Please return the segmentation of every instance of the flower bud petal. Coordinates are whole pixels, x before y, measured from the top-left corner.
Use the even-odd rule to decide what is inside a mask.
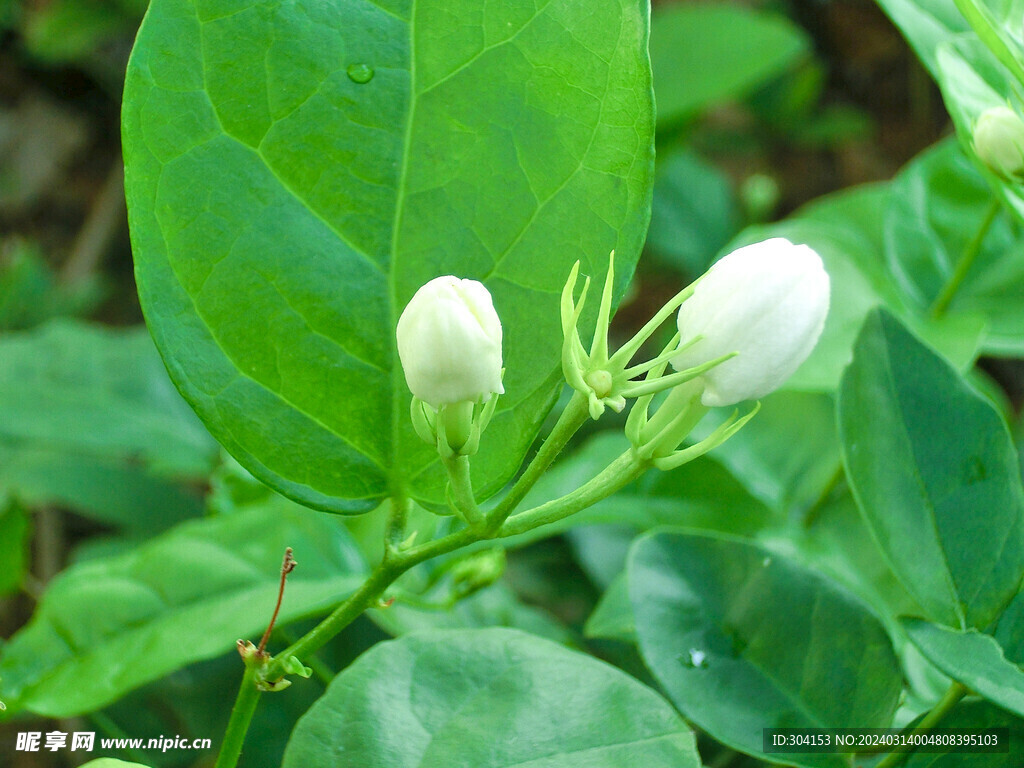
[[[488,290],[479,282],[447,275],[430,280],[416,292],[399,319],[396,334],[399,355],[409,388],[416,397],[437,409],[442,405],[466,401],[485,402],[494,394],[502,394],[502,329]]]
[[[795,245],[784,238],[773,238],[732,252],[714,264],[696,285],[692,296],[683,303],[678,314],[681,345],[693,342],[671,362],[677,370],[692,368],[731,353],[737,354],[703,374],[704,392],[700,401],[707,406],[722,406],[764,396],[781,385],[809,355],[820,336],[829,307],[829,279],[818,254],[806,245]]]
[[[976,154],[993,172],[1004,178],[1019,181],[1024,180],[1024,121],[1015,110],[1007,106],[999,106],[985,110],[974,126],[973,143]]]

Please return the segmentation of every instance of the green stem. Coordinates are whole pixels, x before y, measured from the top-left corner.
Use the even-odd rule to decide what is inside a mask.
[[[589,413],[587,397],[578,392],[574,392],[573,396],[533,459],[508,492],[487,516],[487,531],[492,534],[497,531],[551,464],[572,437],[588,419]]]
[[[217,760],[215,768],[233,768],[237,765],[245,738],[260,697],[260,692],[256,686],[257,662],[246,663],[246,669],[239,692],[235,702]]]
[[[281,653],[275,655],[266,668],[264,676],[269,681],[277,680],[285,674],[283,667],[284,661],[290,656],[294,656],[302,660],[322,647],[356,619],[368,608],[376,604],[384,590],[399,576],[412,566],[405,558],[398,556],[381,563],[359,589],[315,627]]]
[[[924,733],[939,723],[970,690],[958,682],[954,682],[943,697],[915,727],[910,732],[911,734]],[[874,766],[874,768],[895,768],[904,760],[908,752],[912,750],[912,746],[908,745],[891,752]]]
[[[284,676],[284,663],[291,655],[305,660],[332,639],[366,610],[376,604],[386,589],[405,572],[418,564],[498,534],[507,536],[502,524],[587,418],[587,399],[576,392],[550,434],[528,467],[494,510],[488,515],[483,528],[466,528],[404,551],[399,548],[408,504],[405,499],[394,499],[393,515],[388,529],[384,558],[363,585],[312,630],[271,659],[259,673],[259,679],[274,681]],[[529,513],[517,516],[519,528],[533,521],[531,527],[543,524],[546,517],[560,519],[612,493],[643,472],[647,464],[612,478],[607,470],[564,499],[561,505],[546,504]],[[258,665],[248,666],[231,716],[216,768],[235,768],[260,692],[256,686]],[[450,475],[456,502],[479,514],[469,481],[468,457],[453,457]],[[620,458],[613,466],[625,470]]]
[[[541,526],[556,522],[598,502],[640,477],[650,466],[648,462],[638,458],[631,447],[599,474],[570,494],[510,517],[498,531],[500,537],[513,536]]]
[[[989,230],[1001,208],[1001,204],[998,198],[992,198],[983,220],[975,235],[965,248],[953,273],[930,308],[931,315],[936,318],[940,317],[945,313],[969,271],[980,254],[983,242]]]
[[[471,481],[469,457],[464,455],[454,455],[443,460],[448,475],[454,503],[460,515],[468,525],[477,529],[483,522],[483,516],[476,502]]]

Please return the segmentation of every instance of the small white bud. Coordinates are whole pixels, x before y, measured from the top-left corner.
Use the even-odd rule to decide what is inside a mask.
[[[810,354],[821,333],[829,307],[829,278],[817,253],[805,245],[796,245],[783,238],[773,238],[732,252],[716,262],[695,286],[693,293],[680,307],[678,317],[681,345],[691,344],[670,362],[678,370],[692,368],[731,353],[736,355],[701,375],[704,391],[700,401],[707,406],[723,406],[764,396],[780,386]]]
[[[979,118],[974,127],[973,144],[976,154],[994,173],[1006,179],[1018,181],[1024,180],[1024,122],[1015,110],[1007,106],[998,106],[986,110]]]
[[[495,394],[502,394],[502,327],[487,289],[479,281],[443,276],[429,281],[418,290],[404,310],[397,324],[397,346],[408,386],[415,396],[436,409],[443,405],[464,402],[486,402]]]

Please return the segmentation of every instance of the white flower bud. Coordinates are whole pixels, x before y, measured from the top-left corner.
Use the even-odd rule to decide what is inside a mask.
[[[988,109],[980,116],[974,127],[973,143],[976,154],[993,172],[1004,178],[1019,181],[1024,180],[1024,122],[1015,110],[1007,106],[1001,106]]]
[[[678,315],[681,346],[689,345],[670,362],[678,370],[692,368],[731,353],[737,354],[703,374],[701,378],[705,388],[700,401],[707,406],[723,406],[764,396],[780,386],[809,355],[820,336],[829,307],[829,278],[817,253],[805,245],[796,245],[783,238],[773,238],[732,252],[716,262],[695,286],[693,294],[681,306]]]
[[[486,402],[492,395],[504,393],[501,379],[502,367],[502,327],[487,289],[478,281],[443,275],[430,281],[418,290],[404,310],[397,324],[397,346],[408,386],[415,396],[436,409],[442,405],[463,402]]]

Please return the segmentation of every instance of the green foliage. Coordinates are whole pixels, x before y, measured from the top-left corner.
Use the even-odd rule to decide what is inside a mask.
[[[898,175],[891,185],[892,204],[887,207],[884,223],[885,251],[890,270],[908,301],[923,311],[930,309],[953,276],[957,265],[982,226],[989,206],[995,202],[987,181],[954,143],[941,143],[915,160]],[[984,317],[987,323],[981,350],[990,354],[1019,355],[1024,351],[1024,261],[1020,256],[1022,225],[1003,207],[984,234],[976,261],[957,291],[947,313],[954,315]]]
[[[98,279],[86,279],[69,285],[59,281],[55,273],[43,259],[37,247],[30,243],[17,241],[6,244],[4,257],[0,261],[0,330],[13,330],[30,328],[54,317],[84,315],[93,310],[104,293]]]
[[[0,597],[16,591],[21,587],[23,578],[28,569],[28,549],[31,532],[30,516],[25,508],[15,501],[0,499],[0,572]]]
[[[667,530],[645,535],[632,547],[628,569],[629,589],[641,654],[655,677],[681,712],[718,740],[744,752],[760,755],[763,727],[887,727],[891,722],[900,688],[899,668],[888,637],[880,623],[860,602],[819,575],[782,556],[740,539]],[[845,766],[842,756],[825,754],[790,754],[776,756],[798,766]]]
[[[647,253],[661,265],[691,276],[699,275],[708,267],[714,254],[734,236],[739,227],[740,214],[730,183],[723,173],[688,151],[671,151],[666,155],[660,155],[656,170],[651,222],[646,244]]]
[[[258,478],[301,502],[334,512],[363,512],[400,488],[420,499],[443,503],[443,476],[436,455],[416,437],[408,418],[409,396],[398,364],[393,335],[398,314],[418,287],[438,273],[484,279],[504,322],[506,390],[473,471],[481,495],[494,494],[516,469],[555,396],[559,355],[558,292],[576,258],[590,275],[602,275],[609,250],[616,249],[622,289],[635,263],[649,216],[653,113],[643,5],[625,0],[595,4],[564,0],[537,8],[530,2],[393,5],[273,3],[242,8],[216,0],[157,0],[140,32],[126,79],[123,126],[128,204],[140,294],[152,332],[176,383],[218,440]]]
[[[156,530],[200,513],[199,497],[182,489],[174,480],[203,478],[210,470],[216,453],[214,442],[173,388],[144,328],[118,331],[61,320],[32,331],[7,334],[0,339],[0,399],[4,404],[4,418],[0,430],[0,492],[17,496],[29,505],[54,504],[66,505],[102,521],[139,530]]]
[[[816,503],[835,481],[841,466],[833,397],[824,394],[780,391],[765,398],[756,418],[716,450],[715,456],[750,493],[762,501],[782,519],[798,516]],[[700,429],[708,431],[725,414],[716,414]],[[680,485],[678,495],[684,495],[686,486]]]
[[[1005,657],[1003,650],[995,639],[974,629],[959,631],[918,619],[904,619],[902,623],[909,637],[923,655],[949,676],[1000,707],[1024,717],[1024,671]]]
[[[805,34],[782,15],[750,10],[737,4],[705,4],[671,4],[664,6],[653,17],[650,44],[650,53],[654,74],[659,126],[675,123],[715,103],[749,94],[758,86],[793,67],[808,54],[810,46]]]
[[[373,765],[381,768],[527,765],[545,768],[609,768],[635,763],[656,768],[698,768],[700,764],[692,734],[676,713],[657,694],[621,672],[597,660],[517,631],[493,629],[425,633],[378,645],[337,677],[325,694],[298,723],[286,752],[282,768],[317,768],[337,765],[338,754],[353,765]]]
[[[687,718],[701,729],[705,762],[850,768],[850,755],[762,754],[763,727],[887,727],[920,717],[953,678],[987,701],[960,701],[944,726],[1009,726],[1015,755],[910,754],[907,768],[1009,768],[1024,750],[1024,494],[1019,453],[1004,423],[1016,402],[998,361],[987,375],[972,367],[979,356],[1024,357],[1024,191],[989,172],[975,155],[971,131],[983,110],[1006,103],[1024,114],[1022,0],[879,0],[939,84],[958,134],[913,158],[895,178],[815,200],[784,221],[761,225],[779,200],[773,183],[735,195],[729,176],[758,180],[739,153],[717,168],[697,151],[730,152],[712,124],[740,113],[751,146],[828,149],[868,130],[863,113],[831,100],[833,78],[801,29],[777,12],[734,3],[662,3],[649,23],[647,3],[634,0],[457,1],[153,0],[127,69],[122,128],[135,274],[149,329],[108,330],[76,320],[97,308],[103,275],[68,285],[37,246],[7,239],[0,274],[0,595],[36,591],[28,556],[35,507],[59,507],[91,518],[68,527],[73,564],[48,582],[31,619],[0,650],[2,718],[93,716],[104,731],[219,734],[244,750],[242,764],[325,765],[700,768]],[[624,296],[651,219],[646,246],[657,267],[691,278],[734,247],[780,235],[818,250],[832,279],[831,310],[818,348],[782,391],[766,396],[756,419],[714,452],[673,471],[614,475],[633,455],[613,413],[573,443],[547,442],[557,460],[514,511],[563,500],[601,476],[610,495],[556,524],[493,540],[445,513],[447,481],[435,451],[416,438],[394,336],[398,315],[421,283],[446,272],[485,281],[504,324],[505,395],[472,463],[472,503],[492,515],[498,494],[521,469],[562,383],[559,293],[574,261],[592,281],[582,332],[593,326],[609,251],[616,249],[615,302]],[[29,58],[91,72],[129,33],[146,0],[55,0],[0,15]],[[260,695],[247,683],[234,711],[226,701],[242,669],[236,639],[258,640],[274,609],[285,546],[297,557],[270,646],[272,668],[305,678],[245,719]],[[196,756],[154,756],[158,768],[186,768]],[[728,416],[714,412],[688,439],[700,440]],[[696,121],[713,107],[742,98],[746,107]],[[577,651],[584,637],[620,670]],[[136,767],[104,757],[92,768]],[[653,168],[656,89],[659,165]]]
[[[839,424],[846,470],[860,508],[893,569],[932,620],[958,628],[984,628],[995,619],[1017,592],[1024,572],[1024,497],[1017,458],[1007,427],[988,401],[974,392],[951,367],[886,313],[878,310],[870,315],[857,342],[854,361],[843,377],[839,402]]]
[[[220,655],[233,648],[238,637],[258,637],[270,619],[278,591],[280,562],[286,545],[293,548],[300,565],[290,577],[279,621],[283,624],[301,617],[323,614],[360,584],[365,576],[363,559],[340,523],[276,497],[229,515],[184,524],[124,554],[90,561],[66,569],[50,586],[32,621],[11,639],[0,658],[1,694],[9,713],[23,710],[55,717],[73,716],[99,708],[137,687],[192,662]]]

